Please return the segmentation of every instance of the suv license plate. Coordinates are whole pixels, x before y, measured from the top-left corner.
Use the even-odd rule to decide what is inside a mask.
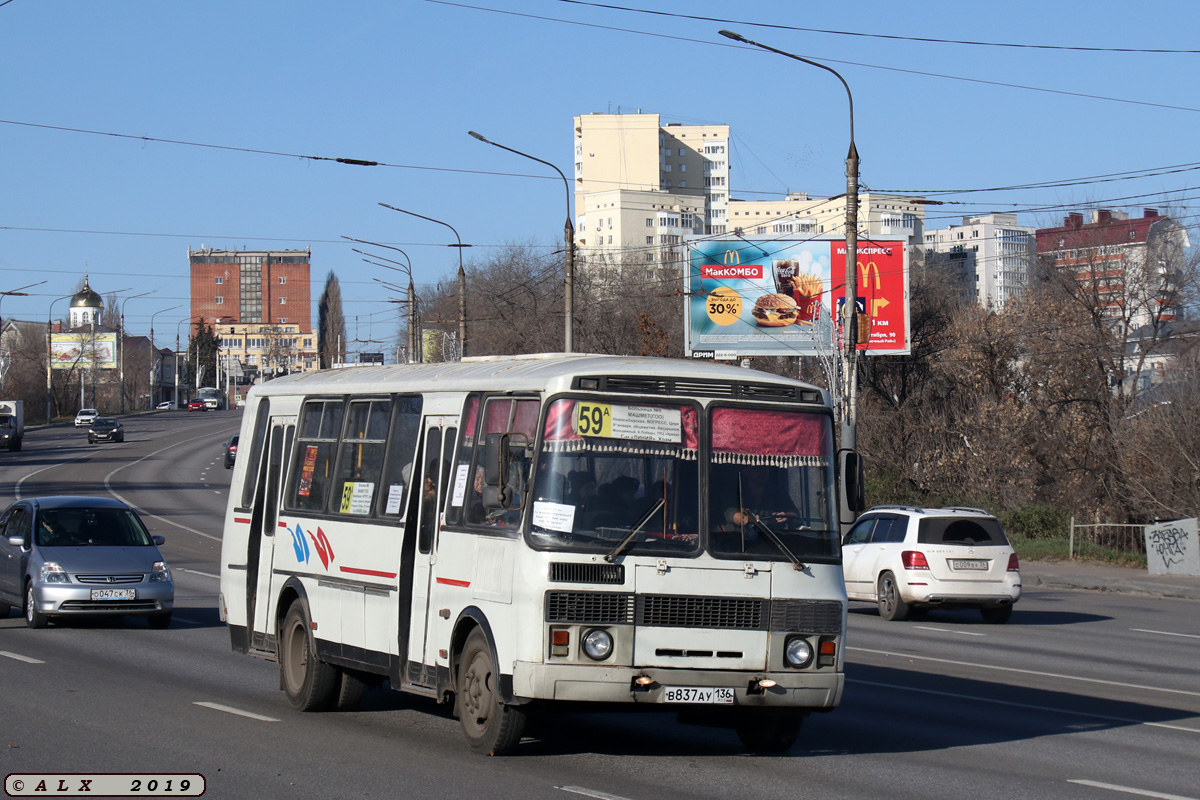
[[[136,590],[132,589],[91,589],[91,600],[131,600],[136,599]]]
[[[950,564],[951,568],[955,570],[974,570],[981,571],[987,569],[987,560],[951,559]]]
[[[734,689],[727,687],[663,687],[662,702],[667,703],[731,704],[734,702]]]

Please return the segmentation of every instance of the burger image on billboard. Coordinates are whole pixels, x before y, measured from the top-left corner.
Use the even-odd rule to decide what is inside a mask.
[[[770,293],[762,296],[756,301],[752,314],[757,324],[764,327],[781,327],[793,324],[797,319],[797,305],[793,297],[780,293]]]

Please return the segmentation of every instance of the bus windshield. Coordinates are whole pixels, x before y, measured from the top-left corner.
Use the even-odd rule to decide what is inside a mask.
[[[705,413],[690,405],[647,405],[562,398],[549,406],[531,516],[531,541],[535,546],[599,551],[614,557],[621,554],[694,554],[705,548],[716,558],[774,560],[837,560],[839,552],[838,535],[833,522],[832,423],[828,416],[800,410],[711,407]],[[708,413],[709,446],[699,446],[699,414]]]
[[[533,489],[532,540],[535,545],[612,552],[650,554],[689,554],[699,550],[698,409],[685,405],[645,405],[562,398],[550,405],[544,431],[542,457]]]

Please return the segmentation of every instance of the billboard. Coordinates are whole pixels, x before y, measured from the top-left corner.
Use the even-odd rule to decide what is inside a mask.
[[[117,367],[116,352],[116,333],[80,333],[55,333],[51,335],[51,366],[56,369],[86,368],[113,369]]]
[[[840,351],[840,310],[844,299],[845,239],[821,238],[797,240],[748,240],[740,238],[691,242],[687,291],[685,345],[688,356],[729,360],[750,356],[810,356]],[[904,241],[858,241],[857,305],[860,315],[859,350],[871,355],[909,353],[907,249]]]

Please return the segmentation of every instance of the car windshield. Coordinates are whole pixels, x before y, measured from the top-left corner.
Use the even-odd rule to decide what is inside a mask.
[[[36,544],[45,547],[95,546],[153,546],[153,541],[138,517],[130,510],[122,508],[105,508],[74,507],[41,509],[36,527]]]
[[[99,413],[93,409],[80,409],[78,416],[85,417],[90,416],[94,417]]]
[[[116,419],[112,418],[96,418],[91,425],[95,429],[112,429],[116,428],[118,423]]]

